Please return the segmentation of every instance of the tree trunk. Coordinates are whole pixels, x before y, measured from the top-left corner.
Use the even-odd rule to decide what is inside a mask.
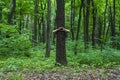
[[[114,25],[113,20],[113,15],[111,6],[109,7],[110,11],[110,21],[111,25],[110,26],[111,30],[110,28],[111,32],[111,37],[115,36],[114,35],[114,30],[113,26],[114,28],[113,23]]]
[[[105,39],[106,26],[106,16],[108,3],[108,0],[106,0],[106,4],[104,14],[104,22],[103,35],[103,39]]]
[[[114,37],[115,37],[115,28],[116,18],[115,20],[116,14],[116,9],[115,2],[116,4],[115,0],[113,0],[113,22],[112,20],[113,24],[111,27],[112,27],[111,36]]]
[[[47,32],[46,41],[46,55],[44,56],[49,57],[50,57],[50,33],[51,21],[51,0],[47,0],[47,7],[48,5],[47,10],[47,30],[46,34]]]
[[[46,41],[46,30],[44,17],[44,12],[42,15],[42,42],[45,43]]]
[[[119,34],[120,32],[120,20],[119,22]]]
[[[110,7],[110,21],[111,25],[110,26],[111,34],[112,46],[113,47],[115,47],[115,38],[114,40],[115,34],[115,22],[114,24],[115,19],[114,21],[115,17],[114,13],[112,13],[112,7],[110,5],[109,9]]]
[[[2,16],[2,4],[0,4],[0,22],[1,24]]]
[[[70,21],[71,33],[72,40],[74,40],[74,36],[73,25],[73,0],[71,0],[71,12],[69,13],[71,13],[70,17]]]
[[[77,53],[77,46],[79,37],[80,27],[81,23],[80,25],[81,21],[81,13],[83,5],[84,0],[81,0],[81,3],[79,9],[79,14],[78,23],[77,32],[75,45],[74,52],[75,56]]]
[[[85,5],[85,10],[86,8],[85,13],[84,19],[85,17],[84,21],[85,19],[84,24],[84,44],[85,42],[84,46],[85,44],[85,49],[89,48],[88,47],[89,37],[89,21],[90,9],[90,0],[86,0]]]
[[[103,25],[101,17],[99,16],[98,22],[99,20],[98,25],[98,44],[101,48],[102,51],[102,39],[101,41],[102,37],[102,23]]]
[[[95,36],[97,35],[95,35],[96,33],[96,23],[97,11],[96,6],[95,8],[94,0],[92,0],[93,12],[92,16],[93,14],[93,23],[92,36],[92,46],[94,49],[96,42]]]
[[[41,37],[42,39],[41,32],[41,19],[39,17],[38,22],[38,42],[40,43],[42,41]]]
[[[16,4],[16,0],[9,0],[11,1],[10,10],[8,14],[8,22],[7,20],[8,24],[12,24],[12,20],[14,12],[15,12]]]
[[[26,15],[26,27],[24,28],[28,29],[29,23],[29,15]]]
[[[42,38],[41,38],[43,43],[47,42],[46,41],[46,30],[44,17],[45,16],[45,12],[43,12],[42,13],[41,23],[42,29]],[[45,3],[41,3],[41,10],[45,11],[44,10],[46,9],[46,4]],[[42,1],[43,0],[41,0],[41,1]]]
[[[62,65],[66,65],[67,64],[66,53],[65,39],[65,33],[66,35],[65,31],[58,31],[57,34],[56,47],[56,62]],[[56,18],[56,22],[57,28],[61,27],[65,27],[65,4],[64,0],[56,0],[57,4]]]
[[[20,19],[19,24],[19,32],[21,35],[22,23],[22,8],[21,4],[22,4],[20,0],[20,6],[19,4],[20,9],[19,13],[20,17],[19,21]]]
[[[109,33],[111,29],[110,29],[113,24],[112,19],[113,19],[112,14],[111,10],[112,12],[111,7],[110,5],[109,7],[108,10],[109,8],[108,19],[108,27],[106,27],[106,28],[105,41],[105,43],[108,39],[109,41]]]
[[[57,35],[53,34],[52,42],[54,45],[56,41],[54,40],[56,40],[56,36]],[[53,28],[55,31],[56,27],[56,15],[54,18],[54,28]],[[56,0],[54,0],[55,11],[56,13],[56,6],[57,8],[56,4]]]
[[[33,34],[33,41],[34,39],[33,45],[36,46],[36,43],[34,42],[37,42],[37,22],[38,18],[37,20],[38,7],[38,0],[35,0],[34,3],[34,21]]]

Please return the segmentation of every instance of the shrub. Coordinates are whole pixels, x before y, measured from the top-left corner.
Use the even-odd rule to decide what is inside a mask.
[[[31,43],[29,39],[29,34],[26,32],[22,34],[19,34],[18,29],[18,27],[14,26],[12,26],[4,24],[0,24],[0,36],[1,34],[0,39],[0,54],[8,54],[6,55],[11,54],[17,54],[28,53],[29,48],[31,47]]]

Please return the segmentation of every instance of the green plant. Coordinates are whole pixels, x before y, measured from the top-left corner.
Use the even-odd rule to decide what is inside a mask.
[[[120,50],[120,35],[116,35],[115,37],[112,37],[107,41],[105,46],[111,48],[117,49]]]
[[[18,30],[17,32],[18,28],[16,26],[12,26],[4,24],[0,24],[0,35],[1,33],[0,40],[0,54],[3,54],[1,55],[6,54],[8,55],[13,54],[17,54],[28,53],[28,51],[31,47],[31,43],[29,39],[29,34],[26,32],[22,34],[19,34]]]
[[[21,74],[16,73],[12,73],[7,76],[7,80],[22,80],[23,79],[23,75]]]

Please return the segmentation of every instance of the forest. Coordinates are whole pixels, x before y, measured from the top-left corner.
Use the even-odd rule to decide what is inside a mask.
[[[0,80],[120,80],[120,22],[120,0],[0,0]]]

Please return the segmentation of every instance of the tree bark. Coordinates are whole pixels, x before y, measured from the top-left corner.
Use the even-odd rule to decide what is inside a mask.
[[[29,23],[29,15],[26,15],[26,27],[24,28],[28,29]]]
[[[66,53],[65,39],[65,33],[66,35],[65,31],[58,31],[57,34],[56,47],[56,62],[62,65],[66,65],[67,64]],[[56,18],[57,28],[61,27],[65,27],[65,4],[64,0],[56,0],[57,4]]]
[[[105,38],[106,26],[106,16],[108,4],[108,0],[106,0],[106,2],[104,14],[104,22],[103,35],[103,40]]]
[[[85,51],[88,47],[89,37],[89,21],[90,9],[90,0],[86,0],[85,3],[85,9],[84,22],[84,39]]]
[[[35,0],[34,3],[34,21],[33,34],[33,41],[34,39],[33,45],[36,46],[36,43],[34,42],[37,42],[37,22],[38,18],[37,20],[38,7],[38,0]]]
[[[21,35],[22,23],[22,5],[21,7],[22,2],[20,0],[20,6],[19,4],[20,9],[19,13],[20,17],[19,21],[20,19],[19,24],[19,32]]]
[[[46,41],[46,29],[45,22],[44,18],[45,14],[46,13],[42,12],[41,24],[42,28],[41,27],[42,31],[42,38],[41,38],[43,43],[47,42]],[[45,4],[41,3],[41,9],[44,10],[46,9],[46,4],[44,3]]]
[[[116,14],[112,13],[112,7],[110,5],[109,9],[110,7],[110,22],[111,26],[110,24],[111,35],[112,45],[112,47],[115,47],[115,37],[114,39],[115,35],[115,25],[114,20],[115,22],[114,18],[115,20],[115,15]]]
[[[42,15],[42,42],[45,43],[46,41],[46,30],[44,17],[44,12]]]
[[[56,40],[56,36],[57,35],[53,34],[52,43],[55,44]],[[54,28],[52,29],[56,29],[56,15],[54,18]],[[57,8],[56,4],[56,0],[54,0],[54,1],[55,13],[56,11],[56,6]]]
[[[1,24],[2,16],[2,5],[0,3],[0,22]]]
[[[110,26],[111,30],[110,28],[111,32],[111,37],[115,36],[114,35],[114,27],[113,23],[114,25],[113,16],[111,5],[109,8],[110,12],[110,23],[111,25]]]
[[[47,30],[46,34],[47,32],[46,41],[46,55],[44,56],[49,57],[50,57],[50,33],[51,21],[51,0],[47,0]]]
[[[12,24],[12,21],[13,15],[15,12],[16,4],[16,0],[9,0],[11,1],[10,10],[8,14],[8,22],[7,20],[8,24]]]
[[[41,37],[42,39],[41,32],[41,20],[42,19],[38,18],[38,40],[39,44],[42,40]]]
[[[2,13],[3,5],[4,4],[0,3],[0,24],[2,21]]]
[[[101,17],[99,15],[98,24],[98,44],[101,48],[102,51],[102,39],[101,41],[102,37],[102,27],[103,29],[102,25],[103,23]]]
[[[120,20],[119,22],[119,33],[120,31]]]
[[[116,18],[115,20],[116,16],[116,5],[114,4],[116,4],[115,0],[113,0],[113,22],[112,31],[112,35],[110,36],[115,37],[115,28]]]
[[[71,33],[72,40],[74,40],[74,36],[73,25],[73,0],[71,0],[71,10],[70,15],[71,13],[70,17],[70,21]]]
[[[95,33],[96,35],[96,22],[97,14],[97,10],[94,3],[94,0],[92,0],[93,13],[92,16],[93,14],[93,23],[92,36],[92,47],[95,48],[96,42],[95,35],[96,37]]]

